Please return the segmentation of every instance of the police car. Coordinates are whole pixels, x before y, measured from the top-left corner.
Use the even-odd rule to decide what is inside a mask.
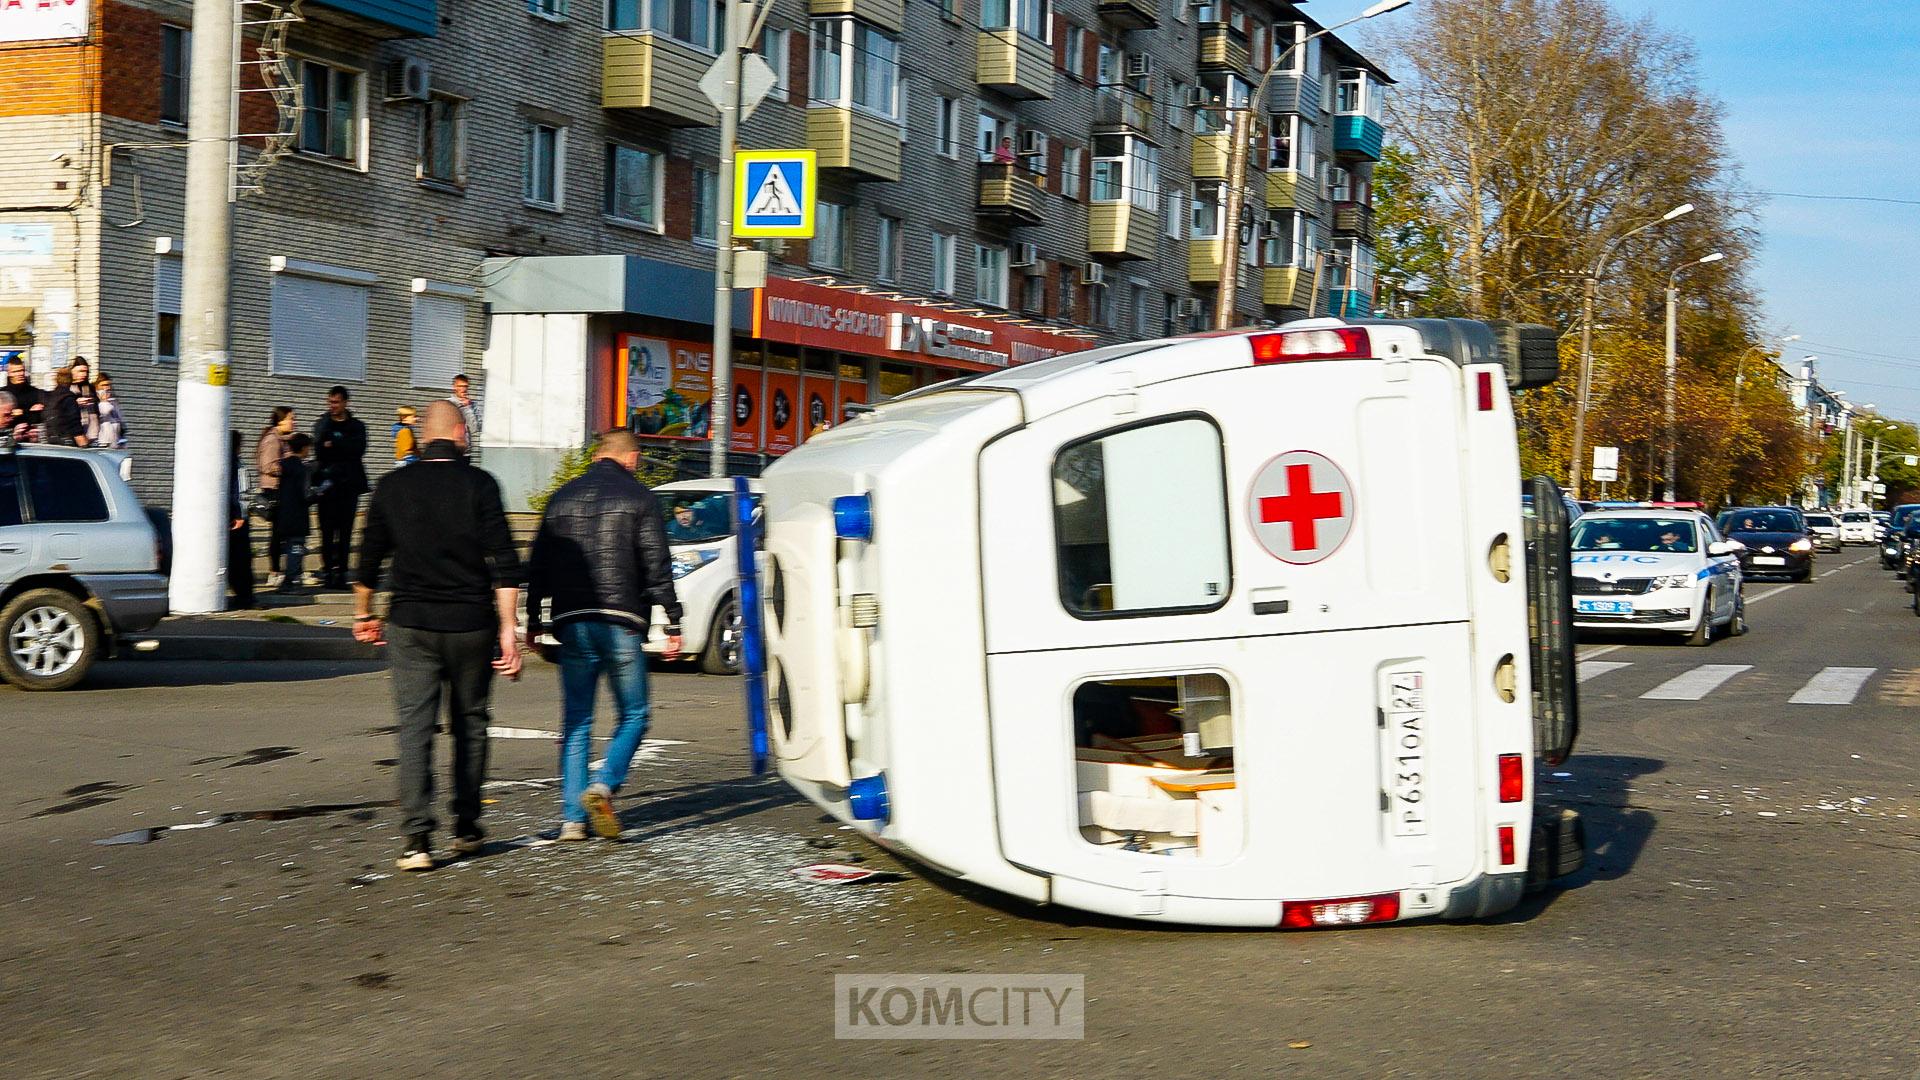
[[[1574,621],[1578,629],[1624,628],[1679,632],[1694,645],[1708,645],[1718,634],[1737,635],[1747,632],[1738,543],[1722,538],[1711,520],[1697,510],[1668,508],[1602,510],[1584,515],[1571,527]]]

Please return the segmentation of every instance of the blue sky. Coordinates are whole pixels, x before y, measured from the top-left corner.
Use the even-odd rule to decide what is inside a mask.
[[[1920,199],[1920,4],[1910,0],[1871,0],[1818,4],[1780,0],[1611,0],[1616,9],[1630,16],[1650,16],[1658,25],[1694,41],[1703,89],[1726,104],[1723,125],[1730,149],[1744,169],[1744,187],[1757,191]],[[1784,346],[1783,361],[1815,353],[1817,375],[1824,384],[1900,419],[1920,418],[1920,206],[1772,197],[1759,202],[1760,251],[1745,272],[1764,300],[1764,327],[1776,334],[1800,333],[1804,340]]]

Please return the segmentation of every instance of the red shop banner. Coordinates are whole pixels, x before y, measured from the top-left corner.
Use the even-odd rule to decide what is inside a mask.
[[[755,298],[753,334],[759,339],[983,372],[1089,348],[1091,342],[1082,338],[855,291],[772,277]]]

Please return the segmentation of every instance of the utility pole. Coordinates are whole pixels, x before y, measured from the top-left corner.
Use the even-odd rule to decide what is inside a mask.
[[[1664,499],[1668,502],[1676,501],[1676,428],[1675,407],[1677,366],[1676,355],[1676,325],[1677,289],[1671,276],[1665,298],[1666,309],[1664,372],[1665,378],[1664,406],[1665,476]]]
[[[733,409],[731,372],[733,291],[733,193],[739,119],[743,16],[751,12],[750,0],[726,0],[722,62],[725,66],[723,101],[720,107],[720,156],[717,181],[716,238],[712,365],[712,397],[709,404],[710,476],[723,478],[729,474],[728,457]]]
[[[181,354],[178,373],[172,516],[173,555],[169,589],[170,610],[179,615],[219,612],[225,607],[229,488],[232,483],[228,429],[230,408],[229,291],[232,221],[231,138],[233,134],[236,0],[194,0],[190,80],[189,129],[181,303]]]
[[[1582,310],[1580,358],[1576,392],[1576,406],[1573,425],[1569,486],[1573,498],[1577,500],[1582,496],[1583,482],[1586,419],[1589,408],[1593,362],[1592,351],[1592,334],[1597,274],[1590,273],[1584,277]]]

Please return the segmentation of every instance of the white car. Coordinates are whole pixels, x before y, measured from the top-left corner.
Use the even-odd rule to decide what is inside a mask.
[[[1695,645],[1708,645],[1721,631],[1734,636],[1747,632],[1737,541],[1722,539],[1709,517],[1691,510],[1602,510],[1584,515],[1571,526],[1574,626],[1583,629],[1639,629],[1682,633]]]
[[[737,674],[740,668],[741,620],[737,603],[738,562],[729,506],[733,483],[726,479],[704,479],[664,484],[653,489],[664,513],[667,538],[671,547],[675,590],[684,610],[682,624],[682,654],[699,662],[703,671],[713,674]],[[648,651],[657,652],[663,647],[664,612],[656,607]],[[757,514],[761,489],[759,480],[748,481]]]
[[[1837,517],[1833,514],[1814,511],[1810,511],[1803,515],[1817,550],[1838,552],[1842,549],[1843,543],[1841,527]]]
[[[1866,544],[1875,542],[1875,522],[1872,512],[1865,510],[1844,511],[1839,515],[1842,544],[1852,543]]]

